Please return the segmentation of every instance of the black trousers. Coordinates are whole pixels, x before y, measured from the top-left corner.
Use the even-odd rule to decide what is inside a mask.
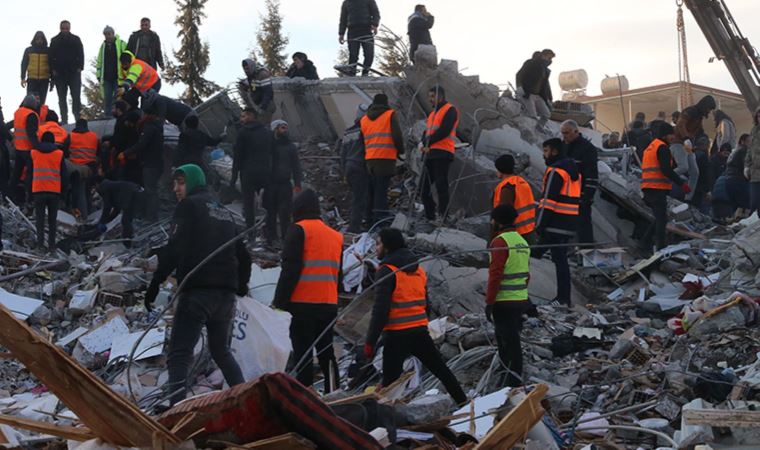
[[[369,190],[368,194],[369,204],[369,208],[372,212],[372,219],[374,223],[376,223],[391,215],[388,206],[388,191],[392,176],[369,176]]]
[[[35,215],[35,222],[37,234],[37,246],[41,247],[44,245],[46,213],[47,213],[48,232],[48,246],[51,250],[55,248],[57,225],[57,215],[60,198],[60,194],[49,192],[37,192],[33,196]]]
[[[570,236],[551,232],[544,232],[540,240],[539,244],[544,245],[556,245],[555,247],[534,249],[531,254],[532,257],[541,258],[546,251],[550,251],[551,258],[555,266],[557,290],[556,300],[560,303],[571,306],[571,278],[568,260],[568,248],[566,244],[570,241]]]
[[[587,202],[581,201],[579,209],[578,243],[594,243],[592,216],[592,202]]]
[[[145,166],[142,170],[142,185],[145,190],[145,219],[149,222],[157,222],[159,214],[159,181],[163,171],[161,167],[155,167]]]
[[[312,386],[314,379],[314,372],[312,352],[316,351],[319,364],[325,380],[324,387],[325,393],[331,392],[331,385],[339,386],[339,375],[337,363],[333,347],[333,326],[332,321],[336,318],[329,316],[323,317],[294,313],[292,317],[290,328],[290,335],[293,348],[293,364],[298,364],[307,352],[310,352],[304,361],[298,368],[296,379],[305,386]],[[317,339],[322,332],[329,327],[321,338]],[[313,350],[309,349],[316,340]]]
[[[170,338],[167,363],[171,396],[171,405],[175,404],[185,398],[187,386],[187,378],[193,362],[193,351],[201,336],[202,328],[206,326],[208,337],[208,347],[213,360],[222,372],[228,385],[233,386],[244,382],[242,372],[230,349],[231,334],[236,304],[235,294],[227,291],[208,289],[196,289],[185,292],[179,295]]]
[[[8,191],[9,195],[13,198],[13,194],[18,191],[18,185],[21,179],[24,169],[26,169],[26,178],[24,181],[23,194],[15,200],[18,205],[23,205],[28,199],[31,192],[31,185],[32,179],[31,175],[32,167],[32,163],[30,151],[15,151],[15,160],[12,174],[9,182]]]
[[[40,99],[40,104],[45,104],[48,92],[50,80],[48,79],[27,79],[27,95],[34,93],[38,94]]]
[[[349,225],[349,232],[357,233],[361,231],[363,219],[367,221],[371,220],[371,213],[368,213],[368,208],[369,176],[364,164],[347,163],[346,168],[346,178],[352,193],[351,213]]]
[[[241,179],[240,181],[241,185],[243,206],[243,213],[246,223],[246,228],[249,228],[255,225],[256,221],[256,195],[265,187],[256,176],[243,173],[240,174]],[[254,239],[256,234],[254,230],[251,235]]]
[[[668,220],[667,213],[667,201],[668,191],[664,190],[650,189],[642,189],[644,203],[651,208],[655,219],[654,223],[650,225],[642,240],[644,244],[647,248],[651,248],[652,238],[654,237],[655,246],[658,250],[666,247],[666,228]]]
[[[523,325],[522,314],[528,307],[518,304],[511,304],[507,302],[495,302],[493,309],[493,319],[499,356],[504,366],[508,371],[506,384],[510,387],[516,387],[522,385],[522,380],[523,360],[521,347],[520,334]]]
[[[59,108],[60,124],[68,124],[68,107],[67,98],[68,92],[70,89],[72,100],[72,107],[75,120],[81,117],[81,72],[76,72],[69,74],[59,74],[55,79],[55,84],[59,100]]]
[[[362,75],[366,77],[369,73],[369,69],[372,65],[374,60],[374,37],[370,27],[356,27],[348,29],[347,34],[349,54],[349,64],[354,64],[358,62],[360,48],[364,54]],[[351,69],[352,75],[356,75],[356,68]]]
[[[432,185],[434,184],[438,198],[437,213],[442,219],[446,212],[449,204],[449,170],[452,160],[440,158],[432,159],[427,158],[425,161],[425,172],[422,178],[421,194],[426,216],[430,221],[436,219],[436,203],[432,195]]]
[[[428,332],[427,327],[419,327],[409,330],[384,332],[383,369],[383,375],[382,386],[388,386],[399,378],[402,372],[404,361],[411,356],[417,357],[424,366],[435,376],[439,379],[457,404],[462,404],[468,400],[457,379],[445,363]]]
[[[278,219],[280,236],[284,240],[288,228],[292,220],[293,185],[289,182],[283,183],[270,183],[264,190],[264,205],[267,212],[266,217],[266,239],[270,243],[278,239]]]

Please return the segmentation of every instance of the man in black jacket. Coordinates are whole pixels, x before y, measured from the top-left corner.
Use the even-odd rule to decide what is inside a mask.
[[[442,221],[446,219],[445,215],[448,211],[449,199],[449,172],[450,166],[454,159],[455,144],[451,140],[456,133],[456,128],[459,122],[459,111],[448,103],[444,89],[439,86],[435,86],[429,90],[429,100],[433,110],[430,114],[426,132],[422,139],[424,158],[424,169],[422,178],[421,195],[425,210],[426,219],[433,221],[436,217],[436,210]],[[438,206],[433,198],[431,187],[434,183],[438,199]],[[444,114],[439,125],[437,121],[440,114]],[[445,113],[441,112],[446,108]]]
[[[273,165],[271,181],[264,191],[264,204],[267,211],[266,220],[266,237],[268,245],[272,245],[278,240],[278,228],[277,223],[279,218],[280,236],[284,239],[291,222],[293,193],[301,191],[302,172],[297,147],[290,139],[288,135],[288,124],[283,120],[276,120],[271,123],[271,129],[273,133],[273,147],[272,151]]]
[[[553,100],[549,81],[550,71],[548,68],[552,61],[555,55],[553,51],[547,49],[540,52],[534,52],[531,59],[526,60],[516,76],[517,99],[522,103],[528,116],[544,119],[548,119],[551,115],[550,106]]]
[[[361,131],[360,121],[367,111],[369,105],[363,104],[357,108],[356,120],[353,125],[345,130],[343,136],[338,142],[338,152],[344,177],[350,188],[352,195],[351,214],[348,231],[359,234],[362,230],[362,221],[369,222],[371,218],[371,212],[368,208],[369,178],[365,161],[365,151],[364,138]]]
[[[99,176],[94,179],[95,188],[102,200],[102,212],[98,224],[98,229],[101,233],[106,231],[106,225],[117,217],[121,213],[122,238],[124,239],[126,247],[131,247],[131,239],[134,234],[133,221],[135,213],[144,201],[144,189],[140,186],[134,183],[127,181],[120,181],[110,180],[102,178],[103,172],[101,172]]]
[[[435,17],[428,12],[425,5],[415,5],[415,11],[408,19],[408,33],[410,45],[410,59],[414,64],[414,56],[416,51],[420,45],[433,45],[430,29],[434,26]]]
[[[234,190],[239,174],[241,182],[241,190],[243,197],[243,210],[247,227],[252,227],[256,222],[255,200],[258,193],[270,183],[272,167],[272,133],[259,122],[256,110],[252,108],[246,108],[241,115],[241,125],[233,150],[233,161],[231,185]],[[251,234],[255,239],[255,230]]]
[[[364,56],[362,76],[367,76],[374,61],[374,36],[377,32],[380,20],[379,10],[375,0],[344,0],[341,9],[339,28],[339,42],[343,45],[346,41],[346,31],[348,31],[347,36],[349,52],[349,66],[358,63],[359,49],[363,50]],[[353,66],[350,71],[352,76],[356,76],[356,66]]]
[[[151,30],[151,22],[149,18],[142,18],[140,22],[140,30],[133,32],[128,41],[127,48],[139,59],[146,62],[155,69],[159,66],[163,71],[164,67],[163,54],[161,48],[161,44],[159,36],[155,32]]]
[[[164,135],[163,122],[156,115],[146,114],[139,122],[138,127],[140,134],[137,143],[119,155],[119,161],[125,164],[130,157],[137,156],[142,167],[142,185],[145,189],[146,193],[145,219],[150,222],[158,221],[159,200],[158,185],[163,169],[163,151]]]
[[[222,142],[226,136],[223,134],[214,139],[204,132],[198,129],[199,125],[199,119],[197,115],[190,115],[185,120],[185,127],[180,134],[174,164],[175,168],[187,164],[195,164],[202,168],[207,177],[209,174],[209,170],[203,158],[203,152],[207,146],[215,146]]]
[[[560,130],[563,138],[564,146],[563,153],[569,158],[573,159],[582,177],[582,190],[580,204],[578,238],[580,243],[589,244],[594,242],[593,227],[591,216],[593,204],[598,184],[598,149],[580,133],[578,125],[574,120],[568,120],[562,123]]]
[[[128,149],[137,144],[140,136],[137,126],[142,116],[142,112],[138,109],[130,109],[130,105],[121,99],[115,102],[113,109],[113,114],[116,120],[114,127],[114,132],[111,138],[111,144],[112,148],[108,155],[110,163],[112,166],[110,175],[120,180],[130,181],[137,184],[142,185],[142,170],[136,153],[128,158],[119,156]]]
[[[75,120],[80,118],[81,108],[81,73],[84,68],[84,54],[82,42],[79,37],[71,33],[71,26],[69,21],[65,20],[60,23],[60,33],[51,39],[49,51],[50,63],[52,71],[52,77],[56,87],[59,100],[59,107],[62,124],[68,123],[68,116],[67,93],[71,91],[73,113]]]
[[[26,87],[27,94],[36,93],[39,95],[41,104],[45,103],[51,77],[49,53],[48,43],[44,33],[37,30],[31,42],[31,46],[26,49],[22,58],[21,67],[21,83],[22,87]]]
[[[300,77],[309,80],[319,80],[317,70],[314,64],[304,52],[295,52],[292,57],[293,61],[286,74],[287,77],[292,78]]]
[[[185,165],[176,170],[174,176],[174,191],[179,202],[175,211],[169,241],[159,254],[159,264],[145,295],[145,305],[149,310],[158,293],[160,284],[175,270],[178,282],[185,285],[177,295],[177,305],[170,338],[167,362],[172,405],[184,399],[187,386],[187,378],[193,359],[193,351],[205,325],[208,335],[208,346],[213,359],[222,372],[228,385],[233,386],[245,382],[242,373],[230,350],[230,335],[236,307],[236,295],[247,295],[251,269],[251,258],[241,238],[234,245],[223,246],[238,236],[239,231],[230,212],[224,209],[207,189],[202,169],[194,165]],[[219,252],[188,279],[191,271],[214,252]]]
[[[242,61],[242,65],[246,78],[238,82],[238,89],[247,107],[254,108],[261,123],[266,124],[270,124],[273,113],[277,110],[274,100],[274,91],[272,85],[271,73],[265,68],[258,65],[254,60],[249,58]]]
[[[155,90],[151,89],[142,95],[141,108],[144,112],[149,112],[157,116],[163,121],[165,120],[181,129],[186,125],[185,120],[191,116],[196,115],[194,110],[189,106],[181,102],[158,93]]]

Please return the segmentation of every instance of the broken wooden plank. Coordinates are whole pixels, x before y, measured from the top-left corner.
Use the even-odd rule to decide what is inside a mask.
[[[163,440],[172,443],[177,443],[181,441],[167,429],[141,411],[138,407],[113,391],[102,381],[53,344],[46,341],[27,325],[19,320],[4,306],[0,305],[0,344],[7,349],[31,372],[47,386],[49,390],[73,411],[81,421],[98,437],[104,441],[115,445],[139,447],[150,446],[154,441],[153,437],[156,433]]]
[[[736,410],[699,409],[683,410],[683,419],[687,425],[704,425],[717,427],[760,428],[760,411]]]
[[[240,448],[263,450],[310,450],[318,448],[313,442],[295,433],[288,433],[283,435],[246,444]]]
[[[517,443],[525,439],[528,433],[542,417],[545,411],[541,405],[541,402],[549,390],[548,386],[543,384],[539,384],[522,400],[498,423],[494,426],[475,448],[475,450],[487,450],[510,449]]]
[[[68,426],[58,426],[51,423],[43,422],[19,417],[0,414],[0,424],[4,424],[12,427],[34,432],[50,435],[66,439],[82,442],[93,439],[97,437],[91,430],[84,428],[80,428]]]

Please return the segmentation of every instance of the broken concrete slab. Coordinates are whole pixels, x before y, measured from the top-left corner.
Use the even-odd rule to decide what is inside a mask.
[[[448,394],[438,394],[436,395],[426,395],[417,398],[406,404],[399,405],[395,410],[411,424],[424,424],[433,422],[448,415],[454,402]]]
[[[95,355],[110,349],[115,341],[123,339],[129,334],[129,330],[124,320],[121,316],[115,316],[100,326],[92,330],[78,339],[79,344],[92,355]]]
[[[689,425],[685,416],[682,414],[681,424],[681,428],[675,432],[674,439],[679,445],[679,448],[686,448],[696,444],[713,442],[715,439],[712,429],[712,427],[704,425]],[[685,412],[692,410],[700,410],[712,407],[712,405],[701,398],[696,398],[682,407],[682,411]]]
[[[473,267],[488,267],[487,242],[483,239],[465,231],[448,228],[439,228],[431,233],[419,233],[413,239],[415,245],[428,251],[433,254],[456,253],[447,257],[450,259],[460,261],[465,265]]]
[[[97,296],[98,288],[85,291],[76,290],[69,303],[69,310],[73,314],[82,314],[90,311],[94,306]]]
[[[16,318],[23,320],[27,319],[31,315],[44,303],[43,301],[17,295],[9,292],[4,289],[0,288],[0,303],[11,311],[12,311]]]

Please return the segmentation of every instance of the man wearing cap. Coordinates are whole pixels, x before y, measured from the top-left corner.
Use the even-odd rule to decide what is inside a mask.
[[[169,373],[168,386],[172,405],[184,399],[187,386],[187,377],[193,362],[193,351],[205,325],[208,336],[208,347],[215,363],[221,370],[228,385],[233,386],[245,382],[242,373],[230,350],[230,334],[235,313],[236,295],[247,295],[251,269],[251,259],[242,239],[226,247],[240,232],[231,213],[222,207],[207,188],[204,174],[200,167],[190,164],[179,167],[174,173],[174,191],[179,202],[174,213],[169,242],[159,253],[159,264],[145,295],[145,307],[150,310],[162,283],[174,272],[182,290],[178,292],[177,304],[169,344],[167,364]],[[219,252],[203,265],[198,265],[215,252]],[[197,266],[197,271],[190,275]]]
[[[264,191],[264,206],[267,211],[266,220],[266,238],[268,245],[274,245],[278,239],[278,218],[279,222],[280,238],[284,239],[292,219],[292,207],[293,193],[301,191],[302,172],[297,147],[290,139],[288,133],[288,123],[283,120],[274,120],[270,127],[273,134],[272,157],[273,168],[271,181]]]
[[[371,218],[371,213],[368,209],[369,176],[366,168],[364,139],[361,132],[361,120],[367,112],[368,105],[362,103],[357,109],[355,123],[345,130],[343,136],[338,142],[338,152],[344,177],[349,186],[352,193],[351,214],[348,231],[352,233],[360,233],[362,229],[362,221],[369,222]]]
[[[96,69],[96,74],[100,84],[101,95],[103,96],[104,104],[104,113],[107,117],[111,114],[113,102],[118,83],[119,75],[121,72],[121,64],[120,59],[121,55],[127,48],[127,44],[116,35],[114,29],[110,26],[106,26],[103,31],[104,39],[99,51]]]

